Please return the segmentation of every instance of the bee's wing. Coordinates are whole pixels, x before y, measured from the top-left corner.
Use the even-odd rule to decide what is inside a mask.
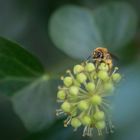
[[[111,53],[110,52],[111,57],[116,60],[119,61],[119,58],[115,55]]]

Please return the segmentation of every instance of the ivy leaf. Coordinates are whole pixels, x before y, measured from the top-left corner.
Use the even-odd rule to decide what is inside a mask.
[[[51,94],[55,92],[52,91],[54,88],[52,84],[52,81],[48,80],[48,77],[44,75],[45,76],[41,77],[37,80],[32,83],[16,93],[16,94],[12,99],[14,108],[17,113],[23,121],[26,128],[30,131],[39,131],[43,129],[47,128],[55,121],[56,117],[55,113],[56,107],[56,99],[55,94]],[[56,87],[55,88],[57,90]]]
[[[38,59],[29,53],[23,48],[21,47],[17,44],[5,39],[1,37],[0,38],[0,91],[1,93],[5,93],[11,95],[12,95],[18,90],[19,90],[42,75],[44,73],[44,69],[43,67],[38,60]]]
[[[50,20],[50,28],[49,26],[50,31],[50,35],[52,39],[52,40],[57,47],[62,50],[69,55],[76,58],[83,58],[87,57],[90,53],[91,50],[101,42],[101,38],[93,17],[92,13],[88,9],[79,7],[78,6],[74,6],[70,5],[72,6],[66,6],[59,9],[53,14]]]
[[[121,47],[127,44],[134,36],[136,32],[137,22],[137,17],[135,12],[131,6],[127,3],[123,2],[113,2],[115,3],[110,3],[107,5],[105,5],[101,6],[93,11],[94,17],[94,19],[96,22],[102,38],[102,42],[104,46],[108,47],[112,50],[116,50]]]
[[[117,94],[115,95],[113,111],[113,115],[114,123],[117,132],[117,139],[122,140],[126,139],[127,140],[131,140],[133,136],[134,139],[140,138],[140,134],[138,130],[140,129],[140,120],[139,122],[140,114],[140,108],[139,110],[140,103],[139,98],[140,100],[140,85],[139,87],[140,79],[140,59],[133,64],[126,67],[122,70],[122,72],[124,75],[122,81],[122,82],[117,89]],[[115,140],[115,136],[113,136],[114,138]],[[108,137],[107,139],[109,139]]]
[[[140,80],[140,62],[139,64],[140,59],[133,64],[124,68],[122,72],[123,72],[124,76],[121,84],[118,88],[114,103],[115,108],[114,109],[114,119],[119,127],[122,127],[132,123],[132,125],[134,121],[135,123],[137,119],[138,121],[140,116],[139,103],[140,93],[139,95],[140,88],[139,84]],[[122,102],[125,101],[125,104]],[[127,116],[127,120],[126,118]],[[131,125],[130,126],[131,128]]]
[[[59,9],[53,14],[50,20],[50,27],[49,25],[50,35],[52,40],[56,46],[70,56],[75,58],[82,59],[88,57],[92,50],[95,48],[100,46],[110,48],[112,52],[112,50],[116,50],[121,47],[125,45],[132,39],[136,31],[137,23],[137,17],[135,12],[131,6],[126,3],[118,2],[113,2],[101,6],[96,8],[93,10],[88,9],[70,5],[71,6],[66,6]]]
[[[5,39],[1,37],[0,38],[0,92],[4,94],[10,95],[15,111],[20,117],[26,127],[29,131],[38,131],[45,128],[49,127],[49,126],[55,119],[55,99],[55,95],[51,89],[56,89],[53,86],[52,82],[49,77],[45,72],[44,68],[41,64],[36,57],[31,54],[17,44]]]

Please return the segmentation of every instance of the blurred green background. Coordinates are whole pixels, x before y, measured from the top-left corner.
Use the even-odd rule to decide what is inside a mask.
[[[124,14],[118,11],[114,19],[114,29],[112,33],[108,32],[112,27],[109,18],[105,15],[101,15],[98,12],[96,19],[106,24],[98,24],[100,29],[105,29],[102,33],[105,37],[105,41],[108,39],[107,46],[112,53],[118,56],[119,60],[114,62],[115,64],[119,66],[120,70],[123,75],[123,79],[116,91],[112,100],[113,112],[113,122],[115,126],[114,133],[101,136],[97,136],[96,131],[93,137],[94,138],[82,137],[82,128],[75,133],[71,127],[65,128],[63,126],[63,120],[55,118],[55,109],[57,108],[56,99],[57,86],[60,82],[54,75],[64,74],[66,69],[70,68],[75,64],[85,59],[92,49],[98,47],[91,35],[97,37],[97,41],[98,39],[95,25],[91,34],[91,30],[86,21],[87,15],[77,18],[75,17],[76,22],[82,23],[85,28],[81,31],[77,26],[73,26],[74,22],[70,23],[66,26],[65,22],[68,23],[62,19],[66,17],[65,13],[60,20],[56,18],[53,22],[52,16],[55,11],[62,6],[69,5],[67,4],[85,7],[93,10],[109,2],[113,2],[116,0],[40,0],[0,0],[0,36],[16,41],[33,54],[40,60],[48,73],[56,79],[51,80],[51,84],[43,85],[46,89],[40,90],[44,93],[49,89],[47,97],[41,94],[36,96],[36,90],[30,91],[34,93],[30,97],[30,99],[26,96],[20,105],[23,117],[17,113],[13,100],[17,100],[18,96],[12,99],[3,93],[0,94],[0,140],[72,140],[90,140],[94,139],[99,140],[140,140],[140,28],[139,20],[140,14],[140,8],[139,10],[140,0],[126,0],[137,14],[133,16],[133,13],[128,8]],[[65,46],[64,39],[65,41],[65,30],[70,26],[69,30],[73,29],[75,32],[73,37],[68,40],[70,47],[78,44],[73,44],[72,39],[75,39],[77,34],[76,31],[81,35],[82,33],[82,40],[78,41],[79,45],[79,49],[70,51]],[[90,40],[89,47],[85,48],[81,47],[87,40]],[[122,16],[119,23],[119,16]],[[120,37],[123,36],[120,40],[116,37]],[[60,30],[64,27],[64,31]],[[125,33],[122,32],[124,28]],[[129,25],[130,21],[132,24]],[[54,21],[58,21],[58,23]]]

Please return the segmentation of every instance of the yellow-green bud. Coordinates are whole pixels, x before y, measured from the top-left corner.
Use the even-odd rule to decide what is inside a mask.
[[[66,94],[64,90],[59,90],[57,94],[57,98],[61,100],[64,100],[66,96]]]
[[[82,124],[85,125],[90,125],[91,124],[91,120],[90,116],[83,116],[81,119]]]
[[[109,69],[108,65],[105,63],[101,63],[98,68],[100,69],[98,70],[108,71]]]
[[[80,101],[78,104],[78,108],[83,111],[87,109],[88,109],[89,105],[88,106],[88,102],[83,100],[84,101]]]
[[[114,91],[114,87],[113,83],[109,82],[111,83],[105,83],[104,86],[104,90],[107,92],[113,92]]]
[[[93,63],[87,63],[85,67],[85,69],[87,72],[91,72],[95,70],[95,67]]]
[[[86,81],[87,77],[84,73],[81,73],[76,76],[78,77],[76,77],[78,82],[82,83]]]
[[[105,127],[105,121],[98,121],[95,125],[97,129],[104,129]]]
[[[74,74],[76,74],[82,72],[84,69],[85,68],[81,65],[75,65],[73,69]]]
[[[77,128],[81,126],[81,123],[79,119],[75,118],[74,117],[71,121],[71,125],[75,128]]]
[[[78,94],[79,90],[80,89],[76,86],[71,86],[69,90],[70,94],[74,96],[76,96]]]
[[[92,82],[90,82],[86,84],[86,88],[89,92],[93,92],[95,88],[95,84]]]
[[[63,81],[65,86],[69,87],[70,86],[71,86],[73,82],[72,78],[67,76],[68,77],[65,77]]]
[[[109,79],[109,77],[107,71],[100,70],[98,73],[98,77],[102,80],[105,81]]]
[[[94,118],[97,120],[103,120],[105,116],[104,112],[102,111],[98,111],[94,114]]]
[[[121,75],[118,73],[114,73],[112,76],[113,81],[118,82],[121,80]]]
[[[102,98],[98,95],[93,95],[95,96],[91,97],[91,103],[94,105],[100,105],[102,102]]]
[[[61,109],[65,112],[70,112],[71,110],[71,106],[69,102],[66,101],[61,105]]]

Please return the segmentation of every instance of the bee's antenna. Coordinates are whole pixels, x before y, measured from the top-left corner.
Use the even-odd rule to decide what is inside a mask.
[[[91,60],[92,56],[93,55],[89,55],[86,59],[87,60]]]

